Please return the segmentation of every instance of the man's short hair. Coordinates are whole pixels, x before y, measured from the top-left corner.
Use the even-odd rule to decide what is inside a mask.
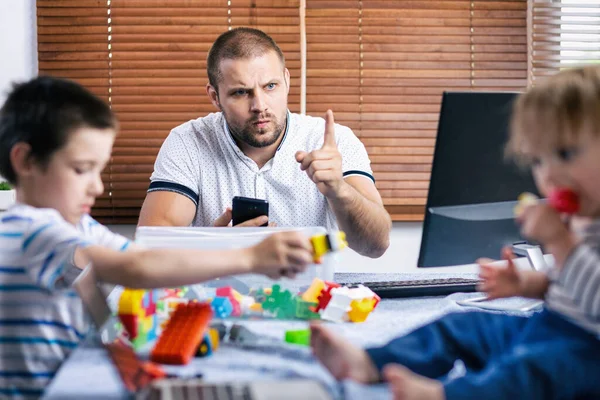
[[[207,71],[210,85],[218,91],[218,84],[222,77],[220,71],[220,64],[223,59],[246,59],[254,57],[259,57],[270,51],[274,51],[278,56],[284,68],[285,66],[285,59],[282,51],[273,39],[261,30],[245,27],[239,27],[221,34],[213,44],[209,52],[207,62]]]
[[[53,154],[66,145],[72,133],[82,127],[88,127],[98,129],[117,129],[117,121],[109,106],[82,86],[72,81],[48,76],[41,76],[24,83],[15,84],[0,112],[0,175],[13,184],[17,184],[17,177],[10,161],[10,153],[15,144],[22,142],[29,144],[32,159],[44,166],[49,162]]]

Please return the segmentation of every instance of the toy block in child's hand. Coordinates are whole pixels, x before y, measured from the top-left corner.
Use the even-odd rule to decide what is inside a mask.
[[[313,236],[310,240],[313,247],[313,261],[320,264],[322,256],[330,252],[339,251],[349,246],[346,240],[346,234],[342,231],[338,231],[336,232],[329,232],[325,234],[317,235]]]
[[[285,333],[285,342],[293,344],[308,346],[310,345],[310,341],[311,333],[310,329],[303,329],[299,330],[287,330]]]
[[[548,198],[549,205],[557,211],[561,213],[570,214],[576,214],[579,210],[579,198],[576,193],[569,189],[558,189],[551,192]]]
[[[190,361],[203,338],[212,317],[212,311],[210,305],[204,303],[193,302],[185,304],[179,304],[169,320],[163,332],[157,342],[151,354],[151,360],[158,363],[179,365],[186,364]]]
[[[519,195],[517,204],[514,208],[514,215],[518,217],[521,215],[525,207],[531,205],[537,204],[537,203],[539,199],[536,195],[528,192],[526,192]]]
[[[559,213],[573,214],[579,211],[579,199],[576,193],[569,189],[554,189],[548,197],[548,204]],[[537,196],[531,193],[524,193],[519,196],[517,205],[515,208],[514,212],[517,217],[521,215],[525,206],[536,204],[539,200]]]

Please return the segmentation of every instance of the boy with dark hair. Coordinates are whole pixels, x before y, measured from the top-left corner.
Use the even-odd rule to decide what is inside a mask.
[[[362,350],[318,325],[312,325],[312,347],[317,357],[337,379],[347,378],[366,383],[379,381],[382,376],[390,383],[395,399],[441,400],[468,399],[600,399],[600,208],[600,67],[589,67],[566,70],[537,85],[519,97],[514,109],[508,152],[530,165],[539,191],[546,196],[558,188],[571,190],[579,197],[580,207],[576,217],[593,219],[581,238],[569,229],[559,214],[546,203],[527,205],[519,217],[523,235],[542,244],[556,259],[555,267],[548,273],[515,270],[509,254],[502,255],[509,260],[506,268],[494,269],[488,265],[481,265],[482,289],[494,298],[516,295],[546,299],[545,310],[530,317],[476,312],[450,314],[382,347]],[[465,363],[466,374],[450,380],[447,375],[459,359]]]
[[[87,324],[80,300],[67,282],[73,264],[81,269],[91,261],[97,278],[105,282],[140,288],[171,287],[191,284],[231,274],[254,272],[276,278],[283,275],[293,277],[296,273],[304,270],[311,260],[311,247],[307,238],[296,232],[276,233],[253,247],[226,251],[172,250],[142,250],[130,245],[128,240],[111,232],[88,215],[96,197],[103,192],[101,173],[109,159],[116,132],[117,123],[109,107],[76,83],[49,77],[40,77],[14,87],[0,113],[0,173],[15,186],[18,202],[0,217],[0,395],[27,397],[38,397],[63,361],[86,333]]]

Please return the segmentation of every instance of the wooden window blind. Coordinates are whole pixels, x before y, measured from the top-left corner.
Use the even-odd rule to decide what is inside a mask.
[[[527,4],[524,0],[485,1],[481,0],[395,1],[364,0],[360,1],[330,0],[307,0],[306,20],[307,30],[307,113],[312,114],[322,113],[328,106],[335,111],[336,120],[351,127],[364,143],[370,156],[378,187],[393,220],[421,220],[424,212],[442,92],[448,90],[520,90],[527,85],[527,32],[526,28]]]
[[[379,189],[394,220],[421,220],[425,204],[441,95],[444,90],[517,90],[525,87],[527,75],[527,4],[525,0],[405,0],[401,1],[375,0],[38,0],[39,72],[75,79],[109,102],[121,122],[121,132],[116,141],[111,161],[103,175],[106,191],[98,200],[92,214],[104,223],[136,223],[158,150],[171,129],[184,122],[215,111],[205,93],[207,51],[220,32],[239,26],[257,27],[272,35],[284,52],[292,79],[289,106],[294,113],[302,109],[302,25],[306,25],[306,112],[321,117],[327,108],[334,109],[336,121],[351,127],[367,147]]]
[[[104,100],[108,102],[109,74],[107,37],[107,12],[106,1],[86,0],[37,0],[38,65],[40,73],[65,77],[78,81]]]
[[[530,58],[529,73],[528,77],[530,84],[535,84],[538,80],[553,74],[562,68],[578,65],[600,63],[600,0],[530,0],[529,14],[530,28],[529,54]]]
[[[120,120],[120,133],[115,143],[111,160],[103,174],[105,192],[97,201],[92,214],[103,223],[137,223],[140,208],[146,193],[158,150],[171,129],[184,122],[217,111],[206,96],[205,87],[207,82],[206,65],[207,53],[215,39],[226,30],[239,26],[257,27],[272,35],[284,52],[292,78],[292,84],[289,101],[291,111],[298,112],[300,108],[300,41],[298,1],[274,0],[204,0],[200,1],[182,0],[91,0],[61,1],[39,0],[37,4],[38,10],[40,72],[74,79],[91,89],[110,104]],[[53,44],[62,40],[65,44]]]

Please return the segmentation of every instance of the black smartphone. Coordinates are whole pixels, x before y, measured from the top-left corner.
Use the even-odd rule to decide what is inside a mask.
[[[234,226],[254,218],[265,215],[268,217],[269,206],[267,200],[260,199],[237,196],[235,196],[232,201],[232,223]],[[266,222],[263,226],[269,226]]]

